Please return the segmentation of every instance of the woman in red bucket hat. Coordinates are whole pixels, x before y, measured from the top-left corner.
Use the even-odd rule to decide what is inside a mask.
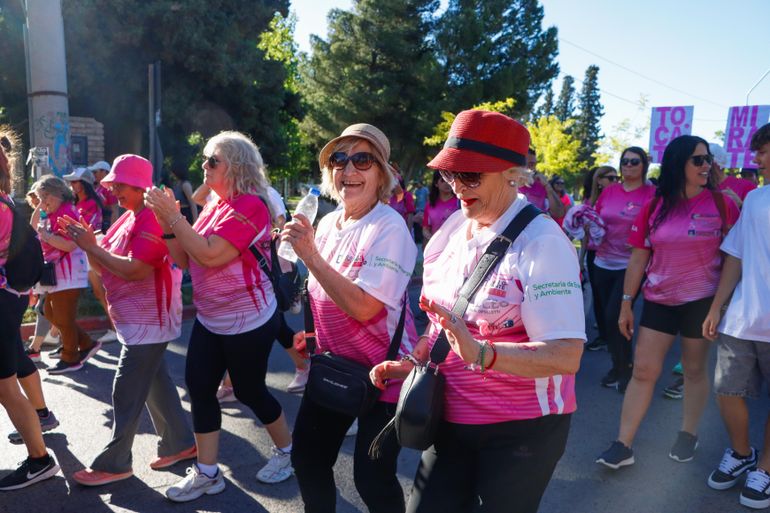
[[[432,447],[423,452],[407,510],[412,513],[433,511],[452,512],[475,511],[480,503],[484,512],[536,512],[540,499],[565,448],[572,412],[576,409],[574,384],[585,338],[584,313],[576,251],[556,223],[532,208],[518,189],[527,172],[525,166],[530,137],[524,125],[502,114],[477,110],[462,111],[455,120],[443,149],[427,166],[439,170],[460,201],[461,211],[454,213],[432,237],[425,249],[423,294],[419,304],[431,321],[413,357],[424,362],[443,331],[449,343],[448,355],[438,369],[446,378],[443,419]],[[451,311],[463,284],[485,251],[523,210],[529,221],[485,279],[462,316]],[[375,385],[382,385],[385,379],[404,378],[414,365],[406,359],[377,365],[370,375]]]

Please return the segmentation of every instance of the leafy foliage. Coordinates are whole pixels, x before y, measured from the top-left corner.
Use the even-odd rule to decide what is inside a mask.
[[[424,139],[423,144],[430,147],[441,146],[447,139],[451,125],[457,115],[451,112],[443,111],[441,114],[442,120],[434,129],[433,135]],[[499,112],[509,116],[513,116],[515,112],[515,99],[508,98],[497,102],[485,102],[472,107],[473,110],[482,110],[494,112]]]
[[[548,175],[559,174],[572,184],[579,178],[578,162],[578,154],[581,143],[570,132],[574,125],[574,120],[562,121],[555,116],[545,116],[528,125],[531,137],[531,144],[537,149],[538,171]]]
[[[561,121],[565,122],[570,119],[574,118],[575,111],[574,98],[575,94],[574,79],[571,75],[565,75],[562,82],[562,88],[553,111],[553,115]]]

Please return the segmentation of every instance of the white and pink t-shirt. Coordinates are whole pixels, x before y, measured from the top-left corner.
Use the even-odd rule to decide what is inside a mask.
[[[719,190],[731,189],[743,202],[749,192],[757,188],[757,185],[748,180],[729,175],[718,185]]]
[[[7,254],[9,249],[12,230],[13,216],[13,211],[4,203],[0,201],[0,289],[8,288],[7,280],[5,274],[5,265],[7,261]],[[10,202],[12,201],[8,195],[0,192],[2,199]]]
[[[586,339],[582,293],[577,255],[573,245],[559,227],[551,219],[541,215],[532,221],[513,243],[498,265],[487,278],[473,299],[463,318],[471,334],[478,340],[514,343],[563,339]],[[566,414],[576,411],[575,375],[558,375],[536,379],[490,370],[483,375],[467,369],[467,364],[452,350],[440,368],[446,378],[445,421],[461,424],[485,424],[536,418],[552,414]],[[471,221],[460,211],[452,215],[426,246],[424,256],[423,295],[451,309],[463,284],[493,239],[502,232],[528,202],[520,196],[493,225],[468,239]],[[440,329],[435,316],[431,315],[432,348]]]
[[[54,262],[57,285],[52,287],[48,286],[37,285],[34,291],[47,293],[78,288],[84,288],[88,286],[88,272],[86,255],[80,248],[76,247],[70,252],[64,252],[41,240],[44,259],[47,263]],[[72,239],[65,233],[59,233],[58,219],[66,215],[73,219],[80,218],[74,204],[63,202],[55,213],[48,214],[48,218],[52,232],[68,241]]]
[[[663,205],[663,199],[655,199],[654,212],[650,212],[652,200],[645,205],[634,222],[628,241],[632,247],[652,250],[646,272],[647,278],[642,289],[645,300],[666,305],[679,305],[715,295],[719,280],[722,261],[719,247],[722,240],[722,218],[711,191],[705,189],[693,198],[681,201],[654,230],[650,229]],[[723,196],[727,229],[733,226],[740,213],[734,203]]]
[[[626,191],[622,184],[613,184],[603,190],[596,202],[594,208],[604,221],[606,233],[596,252],[595,264],[603,269],[612,270],[619,270],[626,269],[631,253],[631,248],[627,243],[631,227],[644,204],[654,196],[656,190],[654,186],[646,184],[632,191]]]
[[[308,286],[319,351],[326,351],[372,367],[384,360],[400,317],[407,289],[416,261],[417,249],[404,222],[396,211],[379,202],[369,213],[349,225],[339,228],[338,223],[342,215],[342,210],[335,211],[322,218],[318,226],[315,239],[320,254],[333,268],[367,293],[384,304],[384,308],[368,322],[359,322],[340,309],[311,274],[308,282]],[[417,339],[412,313],[407,303],[405,326],[398,355],[404,355],[412,351]],[[401,384],[401,380],[390,380],[379,400],[393,403],[397,402]]]
[[[76,208],[79,214],[91,227],[94,231],[101,230],[103,215],[101,210],[95,200],[91,198],[86,199],[76,203]]]
[[[108,231],[100,243],[101,247],[113,254],[138,260],[153,267],[153,272],[144,279],[136,281],[127,281],[102,268],[102,278],[106,292],[109,314],[114,324],[119,341],[127,345],[136,345],[166,342],[178,338],[181,332],[182,307],[181,288],[182,271],[172,264],[167,247],[162,237],[162,230],[151,210],[144,208],[135,216],[133,211],[126,211]]]
[[[519,191],[526,196],[527,200],[542,211],[547,213],[548,209],[548,197],[546,188],[539,180],[535,179],[531,185],[527,186],[520,186]]]
[[[425,203],[425,207],[422,226],[429,228],[431,233],[435,233],[452,214],[459,209],[459,200],[453,194],[449,199],[443,200],[438,196],[436,200],[435,205],[431,205],[429,201]]]
[[[206,204],[193,227],[196,232],[206,238],[216,235],[226,240],[240,251],[240,255],[224,265],[213,267],[202,267],[190,256],[189,267],[193,288],[193,302],[197,309],[197,319],[209,330],[216,334],[229,335],[244,333],[255,329],[267,322],[274,314],[277,304],[270,278],[262,272],[255,257],[248,248],[254,242],[270,264],[271,219],[268,209],[258,195],[240,194],[229,199],[222,199],[215,195],[212,200]]]

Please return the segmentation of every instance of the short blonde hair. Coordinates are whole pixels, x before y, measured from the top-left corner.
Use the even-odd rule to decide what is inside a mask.
[[[330,155],[336,152],[343,152],[347,153],[357,144],[361,141],[365,142],[369,145],[371,152],[375,157],[380,171],[378,178],[377,197],[379,202],[387,203],[392,195],[392,192],[398,184],[397,180],[390,170],[388,163],[372,144],[368,140],[358,137],[344,137],[337,142],[330,153]],[[322,193],[333,198],[338,202],[344,201],[334,186],[333,170],[327,161],[321,169],[322,178],[321,189]]]
[[[228,198],[240,193],[257,195],[262,198],[270,212],[271,219],[274,215],[268,199],[267,189],[270,184],[266,174],[266,168],[258,147],[249,136],[237,131],[223,131],[209,139],[205,146],[204,151],[205,155],[212,155],[214,148],[218,149],[221,157],[228,166],[224,176],[229,185]]]

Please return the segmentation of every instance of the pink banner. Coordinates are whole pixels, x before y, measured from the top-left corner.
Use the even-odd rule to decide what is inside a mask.
[[[682,135],[688,135],[692,133],[693,106],[677,106],[675,107],[656,107],[652,109],[649,148],[651,163],[660,163],[662,160],[663,152],[670,141]]]
[[[751,138],[758,128],[767,123],[770,118],[770,105],[755,105],[753,106],[736,106],[729,109],[727,125],[725,131],[724,147],[728,155],[728,168],[756,167],[752,162],[753,154],[750,150]]]

